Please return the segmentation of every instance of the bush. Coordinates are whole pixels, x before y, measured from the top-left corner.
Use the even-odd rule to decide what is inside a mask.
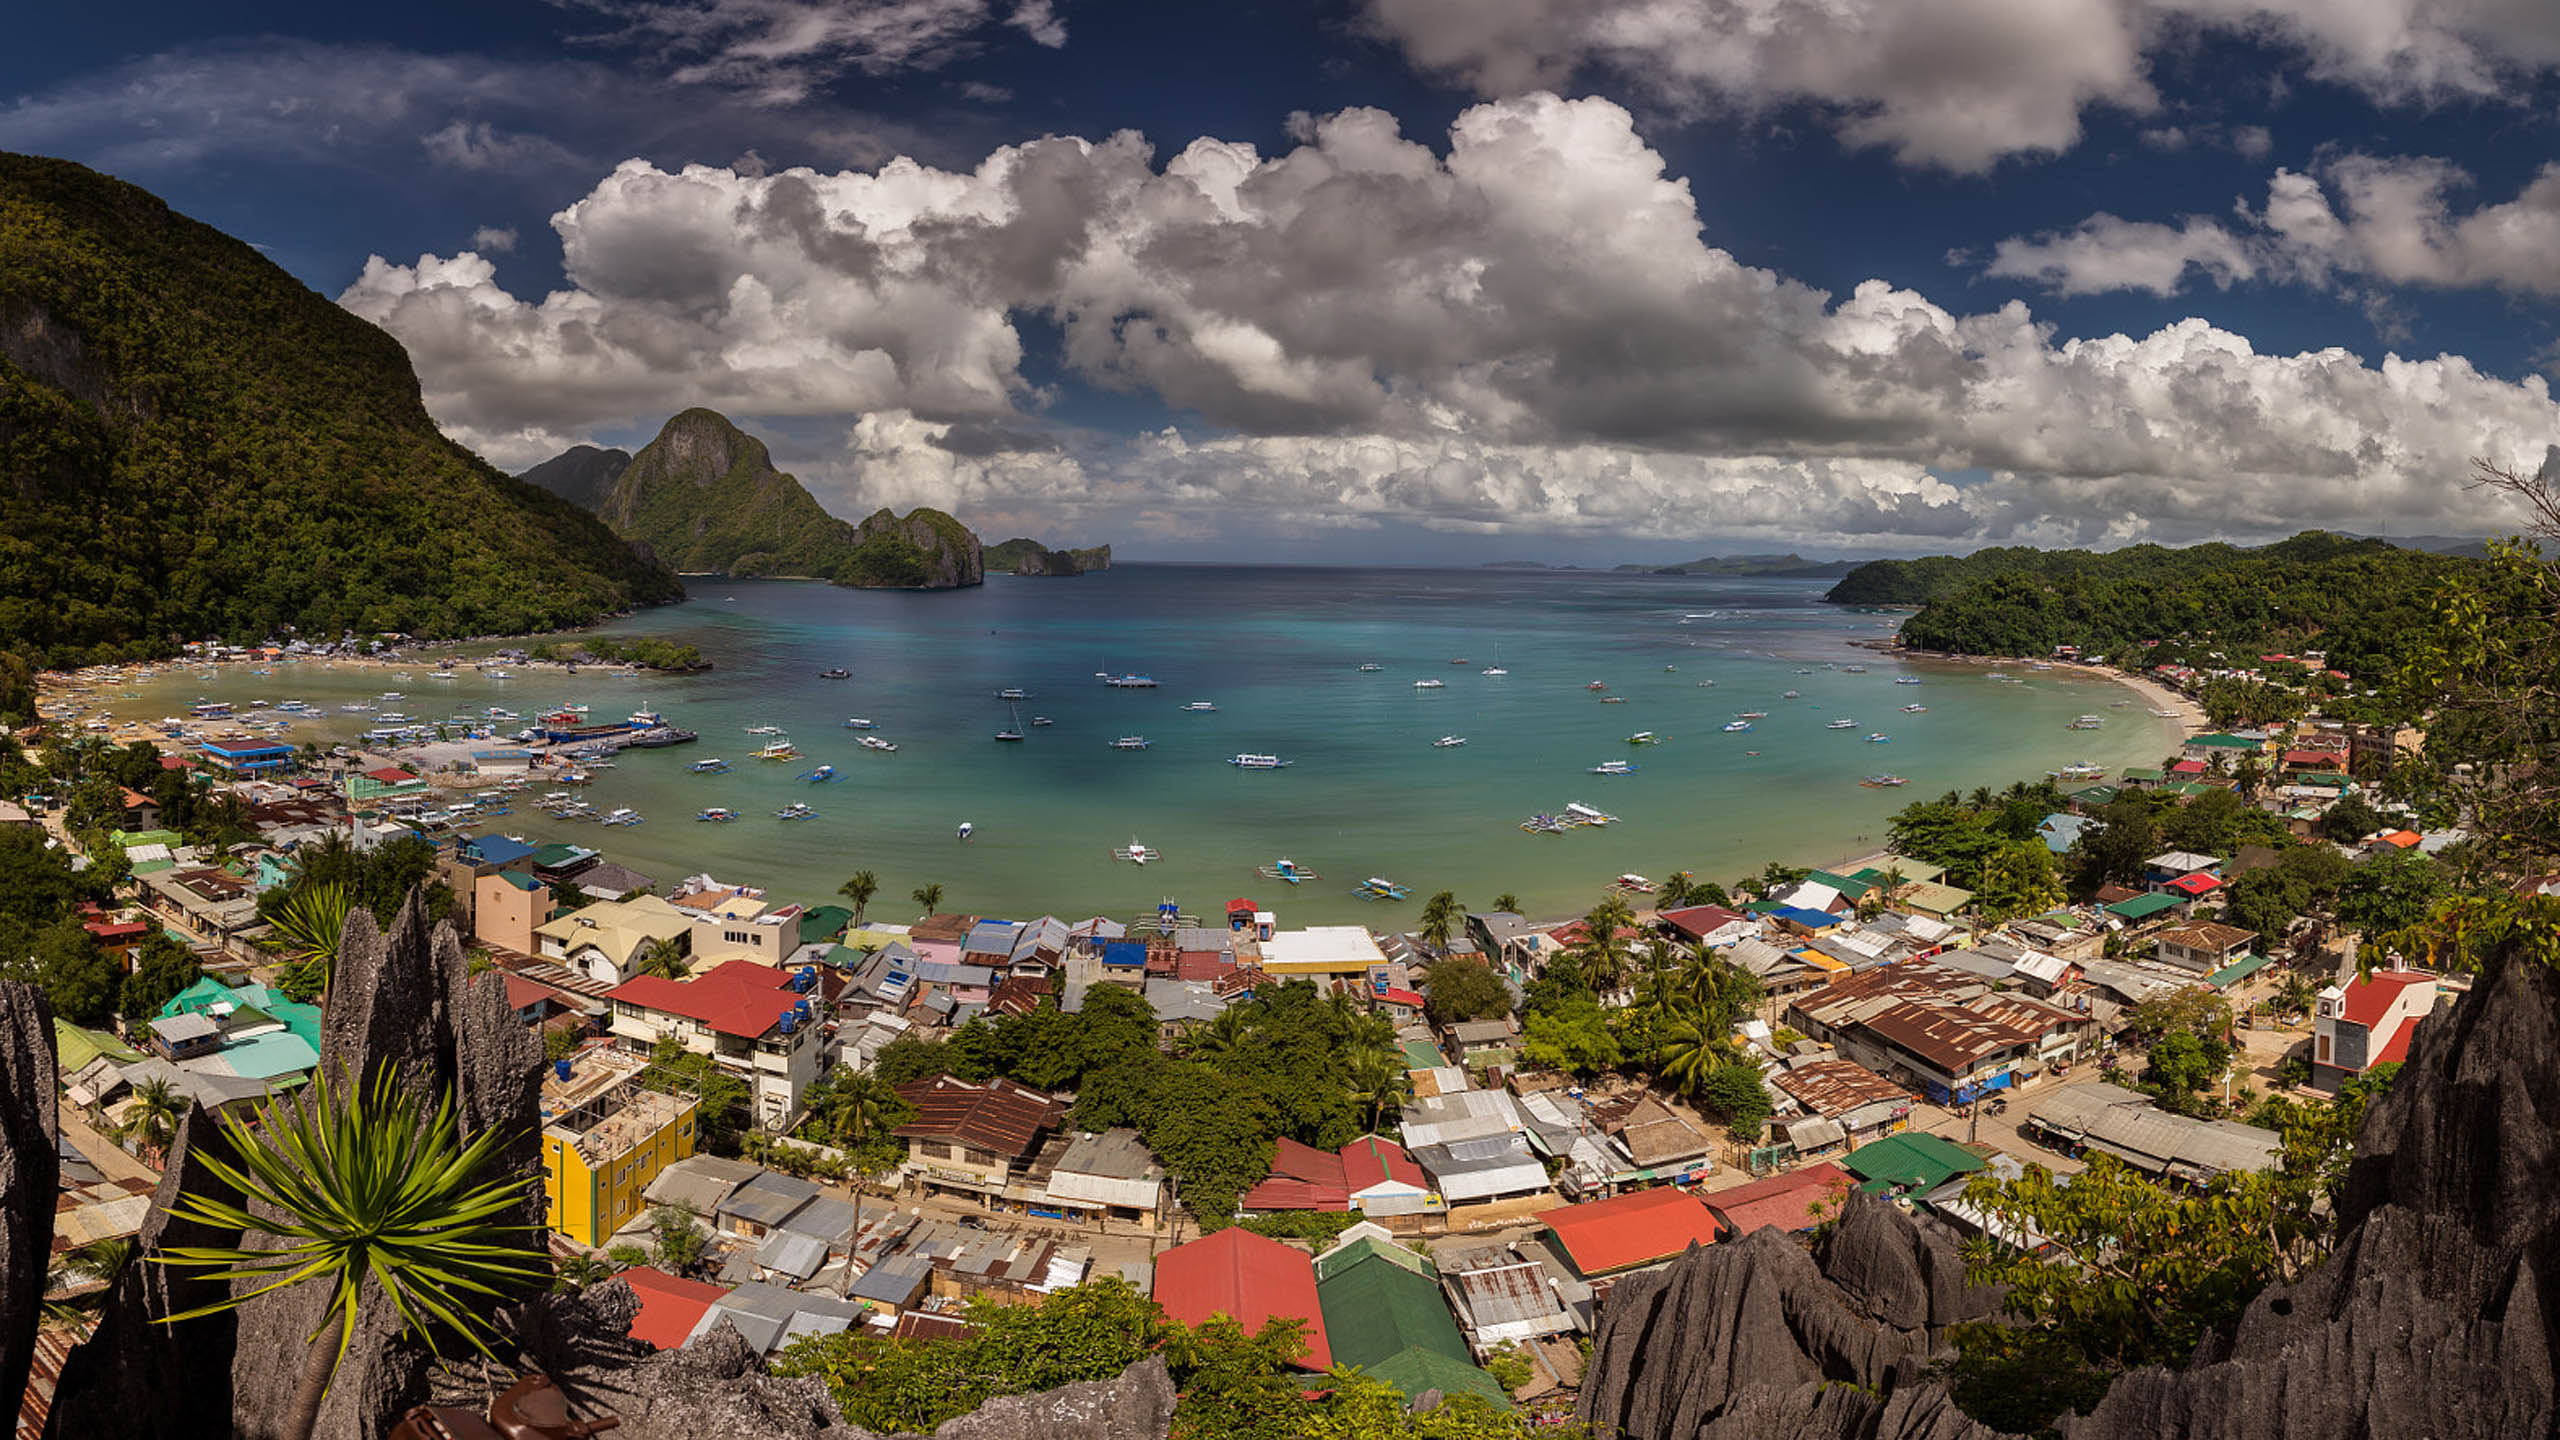
[[[1358,1212],[1330,1212],[1292,1211],[1254,1217],[1234,1222],[1238,1227],[1268,1238],[1284,1240],[1307,1240],[1329,1245],[1344,1231],[1366,1218]],[[1222,1227],[1203,1220],[1204,1231]]]

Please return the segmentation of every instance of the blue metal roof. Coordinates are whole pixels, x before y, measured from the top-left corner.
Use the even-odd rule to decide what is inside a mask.
[[[491,834],[465,838],[460,847],[480,863],[502,865],[530,857],[534,852],[534,847],[504,835]]]
[[[1132,941],[1105,942],[1102,948],[1102,963],[1107,966],[1142,968],[1146,959],[1147,948],[1144,942]]]

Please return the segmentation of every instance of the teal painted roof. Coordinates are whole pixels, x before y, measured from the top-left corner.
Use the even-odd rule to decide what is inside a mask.
[[[1511,1409],[1510,1398],[1490,1372],[1417,1345],[1362,1367],[1365,1374],[1393,1387],[1409,1399],[1436,1389],[1445,1395],[1476,1394],[1502,1410]]]
[[[2216,988],[2225,988],[2256,973],[2271,963],[2270,957],[2254,954],[2249,954],[2209,976],[2206,983]]]
[[[2150,918],[2184,903],[2183,897],[2162,893],[2155,893],[2136,897],[2129,900],[2117,902],[2106,907],[2108,912],[2128,920],[2140,920]]]
[[[1986,1161],[1950,1141],[1928,1132],[1908,1131],[1861,1146],[1838,1162],[1856,1175],[1871,1182],[1867,1189],[1901,1187],[1925,1191],[1934,1189],[1957,1176],[1986,1168]]]

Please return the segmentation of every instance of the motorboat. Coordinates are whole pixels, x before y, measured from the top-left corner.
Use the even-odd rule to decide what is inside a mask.
[[[1227,763],[1240,769],[1270,770],[1284,767],[1292,763],[1275,755],[1245,752],[1230,757]]]
[[[974,826],[972,822],[963,821],[957,826],[956,839],[965,842],[971,839],[974,833]]]
[[[1161,852],[1145,845],[1133,837],[1128,846],[1116,848],[1111,852],[1114,859],[1128,861],[1136,864],[1143,865],[1162,858]]]
[[[1273,865],[1258,867],[1258,873],[1264,878],[1288,883],[1293,885],[1321,879],[1317,872],[1299,865],[1291,859],[1284,857],[1277,860]]]
[[[1423,679],[1413,682],[1413,688],[1420,690],[1445,688],[1445,682],[1435,679]]]
[[[1479,674],[1488,677],[1501,677],[1506,676],[1510,673],[1507,668],[1497,665],[1484,668]]]
[[[1210,700],[1195,700],[1180,707],[1182,711],[1189,713],[1215,713],[1218,707]]]
[[[1735,733],[1748,732],[1754,728],[1750,722],[1743,720],[1737,719],[1720,727],[1724,733]]]
[[[2083,714],[2070,721],[2066,728],[2074,730],[2096,730],[2103,727],[2104,718],[2096,714]]]
[[[1828,722],[1824,728],[1834,730],[1854,729],[1857,722],[1853,719],[1845,717]]]
[[[1410,888],[1383,877],[1372,876],[1361,882],[1354,890],[1354,895],[1365,900],[1384,900],[1401,901],[1410,897]]]
[[[1894,683],[1898,685],[1916,686],[1924,683],[1923,678],[1912,676],[1895,677]]]
[[[1927,709],[1925,705],[1914,703],[1900,707],[1901,713],[1912,714],[1926,713]]]
[[[1640,768],[1631,762],[1620,760],[1610,760],[1591,767],[1590,773],[1605,776],[1622,776],[1634,774]]]
[[[1610,704],[1621,704],[1625,703],[1625,697],[1619,696],[1602,696],[1599,702],[1605,705]]]
[[[1009,727],[995,732],[994,739],[1000,742],[1006,742],[1017,743],[1025,741],[1026,737],[1021,730]]]
[[[1868,788],[1897,788],[1908,784],[1908,778],[1892,774],[1875,774],[1863,778],[1860,783]]]
[[[820,678],[837,679],[843,679],[850,678],[850,670],[840,667],[833,667],[818,672]]]
[[[705,822],[727,823],[736,821],[739,817],[739,811],[726,807],[709,807],[697,813],[697,820]]]
[[[725,759],[714,758],[694,762],[689,768],[692,773],[701,774],[714,774],[727,773],[731,767]]]
[[[1595,680],[1587,683],[1586,690],[1594,692],[1606,691],[1609,687],[1603,682]]]
[[[1366,662],[1357,667],[1360,673],[1375,673],[1383,671],[1384,666],[1374,662]]]
[[[796,821],[816,818],[818,812],[811,806],[803,802],[794,802],[773,812],[776,819],[787,821]]]
[[[874,720],[856,717],[846,719],[843,723],[845,728],[856,730],[870,730],[876,728]]]
[[[1869,733],[1865,738],[1866,743],[1877,744],[1890,742],[1890,736],[1882,732]]]
[[[1467,744],[1466,737],[1454,735],[1445,735],[1431,743],[1436,748],[1456,748]]]
[[[1054,725],[1053,719],[1045,716],[1035,715],[1031,720],[1031,725],[1035,727],[1042,727]]]
[[[751,735],[762,735],[769,736],[782,734],[780,727],[767,724],[755,726],[746,727],[743,733]]]
[[[799,777],[803,781],[814,784],[830,782],[838,778],[836,768],[831,764],[823,764]]]
[[[1016,702],[1030,698],[1030,692],[1017,687],[1009,687],[998,690],[995,694],[997,698],[1011,702]]]
[[[1627,743],[1631,745],[1652,745],[1661,743],[1663,738],[1650,730],[1637,732],[1627,737]]]
[[[863,748],[884,753],[894,753],[898,747],[893,743],[875,735],[867,735],[860,738],[857,743]]]
[[[1141,735],[1131,735],[1117,738],[1110,743],[1110,748],[1129,751],[1144,750],[1150,747],[1151,742]]]

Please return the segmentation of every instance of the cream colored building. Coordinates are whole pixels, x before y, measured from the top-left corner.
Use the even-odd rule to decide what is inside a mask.
[[[628,900],[602,901],[546,922],[535,929],[540,954],[601,982],[618,985],[629,978],[630,967],[646,945],[657,940],[687,941],[692,929],[692,917],[655,895],[642,894]]]
[[[732,896],[695,915],[690,925],[691,951],[699,969],[732,960],[743,960],[769,967],[779,967],[800,947],[802,907],[795,904],[769,908],[763,900],[740,893]]]

